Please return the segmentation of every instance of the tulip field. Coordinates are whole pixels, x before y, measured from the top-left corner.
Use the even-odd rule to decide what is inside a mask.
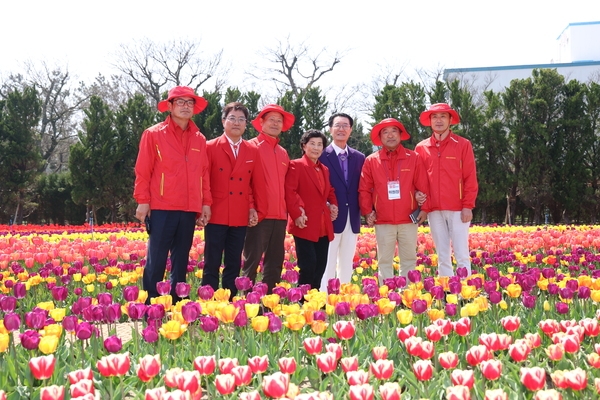
[[[229,291],[202,287],[204,232],[196,231],[188,266],[188,281],[175,287],[182,301],[172,304],[168,279],[157,285],[160,296],[146,306],[147,295],[141,288],[148,235],[138,224],[93,226],[0,226],[0,399],[339,399],[366,400],[429,399],[534,400],[600,398],[600,226],[472,226],[470,238],[473,275],[459,268],[454,277],[437,277],[437,260],[428,227],[419,227],[417,268],[406,276],[378,281],[374,230],[364,227],[358,239],[352,283],[329,282],[327,294],[299,285],[292,237],[286,237],[286,255],[281,284],[268,295],[264,284],[237,278],[238,296],[229,302]]]

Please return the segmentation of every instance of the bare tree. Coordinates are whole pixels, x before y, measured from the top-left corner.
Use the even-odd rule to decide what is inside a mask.
[[[268,80],[273,82],[280,95],[289,90],[297,97],[313,86],[326,74],[332,71],[337,64],[341,62],[342,56],[338,51],[332,56],[324,49],[314,53],[304,41],[297,45],[291,44],[289,35],[284,41],[277,41],[277,45],[266,49],[261,55],[270,65],[276,65],[268,67],[257,66],[254,71],[248,72],[251,76],[259,80]]]
[[[117,60],[114,66],[127,77],[129,83],[133,85],[134,91],[138,91],[150,97],[156,105],[161,101],[162,93],[174,86],[180,85],[192,87],[196,91],[213,77],[216,91],[220,90],[224,85],[228,67],[222,64],[222,50],[212,55],[207,55],[201,50],[200,42],[187,39],[178,39],[163,43],[156,43],[148,39],[143,39],[130,45],[122,44],[117,55]]]
[[[20,88],[26,86],[35,86],[42,103],[42,116],[40,121],[38,143],[42,160],[40,171],[49,171],[56,172],[67,168],[69,148],[76,138],[77,132],[78,115],[87,98],[84,94],[84,82],[73,83],[74,78],[70,73],[67,66],[51,65],[44,61],[39,64],[28,61],[25,66],[26,75],[16,74],[10,75],[7,81],[3,84],[2,93],[11,88]]]

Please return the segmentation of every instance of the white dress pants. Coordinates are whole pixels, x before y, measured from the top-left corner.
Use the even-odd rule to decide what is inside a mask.
[[[355,253],[358,234],[353,233],[350,221],[350,217],[348,212],[347,221],[343,233],[335,233],[333,241],[329,244],[327,265],[321,281],[320,291],[327,292],[327,288],[328,280],[336,277],[340,280],[340,284],[350,283],[353,272],[353,261]]]
[[[439,276],[454,276],[451,255],[451,244],[458,267],[466,267],[469,276],[471,273],[471,267],[469,249],[469,230],[470,222],[465,223],[461,221],[461,211],[447,211],[443,210],[429,212],[428,217],[431,233],[438,257],[438,272]]]

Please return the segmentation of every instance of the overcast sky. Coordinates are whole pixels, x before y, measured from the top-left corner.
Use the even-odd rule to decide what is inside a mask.
[[[369,83],[388,66],[402,67],[409,73],[419,68],[429,70],[448,68],[550,63],[556,54],[556,39],[569,23],[600,21],[600,0],[543,1],[539,0],[476,1],[402,0],[337,1],[333,0],[274,1],[264,0],[243,1],[191,0],[186,1],[124,0],[83,1],[53,0],[32,0],[28,1],[3,1],[0,7],[0,76],[19,71],[26,60],[68,65],[70,72],[89,83],[97,74],[109,75],[115,71],[111,64],[119,45],[137,39],[149,38],[155,42],[178,38],[198,39],[209,54],[223,49],[224,58],[231,63],[233,70],[228,85],[244,88],[243,72],[258,61],[260,51],[289,36],[292,43],[304,41],[316,50],[325,49],[332,54],[338,51],[346,55],[323,85]]]

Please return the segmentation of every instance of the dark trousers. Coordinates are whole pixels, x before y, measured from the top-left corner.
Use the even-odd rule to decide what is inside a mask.
[[[242,275],[249,277],[255,283],[259,263],[264,253],[262,282],[267,284],[269,294],[281,278],[281,274],[284,257],[284,244],[287,220],[264,219],[255,226],[247,229],[243,252],[244,260],[244,265],[242,271]]]
[[[321,284],[321,280],[325,270],[328,256],[329,240],[327,236],[320,237],[318,241],[314,242],[309,240],[294,236],[296,251],[297,261],[299,269],[299,276],[298,285],[308,284],[313,288],[319,289]]]
[[[235,279],[239,276],[241,267],[241,258],[247,227],[243,226],[239,227],[208,223],[205,228],[204,270],[203,273],[202,285],[209,285],[216,291],[219,287],[219,270],[223,261],[224,267],[222,281],[222,288],[230,290],[232,299],[237,293],[237,289],[235,285]]]
[[[189,252],[192,244],[195,226],[196,212],[190,212],[166,210],[152,210],[150,218],[152,228],[148,245],[146,263],[143,275],[143,289],[148,292],[148,304],[150,298],[159,296],[155,285],[164,279],[167,258],[170,251],[171,269],[170,277],[171,285],[171,293],[174,303],[180,300],[175,291],[177,282],[186,282],[187,269],[189,258]]]

